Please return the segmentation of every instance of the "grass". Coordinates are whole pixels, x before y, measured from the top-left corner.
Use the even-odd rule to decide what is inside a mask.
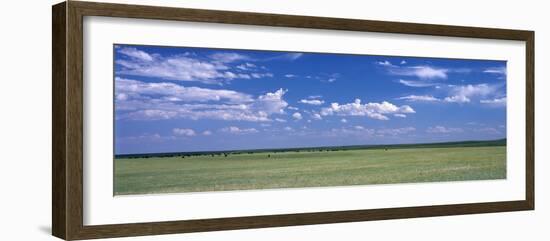
[[[314,151],[258,152],[225,155],[208,155],[160,157],[141,158],[116,157],[115,162],[115,195],[135,194],[168,193],[261,189],[307,187],[336,186],[380,184],[455,181],[501,179],[506,178],[506,146],[482,146],[476,145],[463,147],[434,147],[375,149],[352,149],[337,151]]]

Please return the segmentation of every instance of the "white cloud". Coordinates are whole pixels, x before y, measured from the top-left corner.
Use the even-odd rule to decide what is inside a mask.
[[[417,101],[432,102],[439,101],[439,99],[434,97],[430,95],[408,95],[410,96],[405,96],[397,98],[397,99],[401,100],[412,101]]]
[[[298,77],[296,75],[292,74],[285,74],[284,77],[289,78],[293,78]]]
[[[410,76],[417,77],[421,79],[447,79],[447,74],[449,71],[448,69],[440,68],[429,66],[405,66],[385,65],[388,72],[393,75],[404,76]]]
[[[339,103],[332,103],[330,107],[324,108],[321,111],[321,115],[327,116],[328,115],[351,116],[365,116],[369,117],[373,119],[384,120],[390,119],[385,114],[401,114],[416,113],[409,105],[397,106],[385,101],[381,103],[373,103],[361,104],[361,99],[357,99],[352,103],[340,105]]]
[[[125,68],[116,73],[121,74],[137,76],[152,77],[172,80],[187,81],[197,81],[207,83],[216,83],[226,79],[234,79],[239,77],[239,75],[229,71],[227,66],[221,65],[199,60],[184,56],[175,56],[156,61],[144,62],[134,62],[132,63],[117,61],[117,64],[121,65]],[[246,75],[241,75],[245,78]]]
[[[286,91],[280,89],[274,92],[269,92],[256,98],[250,95],[230,90],[218,90],[195,87],[185,87],[172,83],[149,83],[132,80],[117,78],[115,95],[118,96],[122,94],[127,97],[116,99],[117,119],[151,120],[166,119],[192,119],[196,120],[203,119],[231,120],[250,121],[256,122],[263,121],[271,121],[271,116],[275,114],[283,114],[288,104],[283,98]]]
[[[128,95],[124,93],[118,93],[115,98],[116,100],[123,101],[128,99]]]
[[[273,74],[269,73],[252,73],[249,75],[253,78],[258,79],[266,77],[273,77]]]
[[[157,142],[161,142],[167,140],[173,139],[175,137],[169,137],[161,136],[160,134],[156,133],[153,134],[145,133],[137,136],[129,136],[117,138],[117,141],[124,142],[145,142],[143,141],[152,142],[150,141]]]
[[[358,126],[354,126],[355,129],[360,130],[364,130],[365,128],[365,127],[357,125]]]
[[[447,97],[443,100],[446,102],[455,103],[465,103],[470,102],[470,99],[466,96],[461,95],[458,95],[454,96]]]
[[[248,56],[236,53],[226,52],[219,52],[221,53],[216,53],[209,56],[209,58],[217,62],[226,63],[230,63],[238,61],[246,60],[250,60],[250,58]]]
[[[193,81],[211,84],[214,84],[235,79],[256,79],[260,78],[273,77],[272,73],[264,73],[254,72],[252,68],[253,64],[249,63],[245,63],[236,67],[227,64],[237,61],[248,60],[248,57],[237,53],[218,53],[208,56],[208,58],[200,58],[191,54],[183,54],[167,56],[162,56],[159,54],[150,54],[134,48],[123,48],[117,52],[131,57],[128,59],[118,58],[115,63],[122,68],[116,73],[125,75],[151,77],[171,80],[186,81]],[[243,74],[242,70],[247,70]]]
[[[408,117],[404,114],[394,114],[395,117],[404,118]]]
[[[489,105],[494,106],[506,106],[507,98],[505,97],[500,98],[488,99],[480,100],[480,103]]]
[[[292,115],[293,118],[297,120],[301,120],[303,118],[301,114],[302,113],[296,112]]]
[[[403,60],[399,63],[402,64],[400,65],[407,64],[407,61]]]
[[[439,126],[430,127],[425,131],[429,133],[445,134],[450,133],[454,133],[463,132],[463,129],[459,128],[452,128],[441,126],[437,125]]]
[[[238,69],[245,71],[251,70],[256,68],[256,65],[251,63],[247,63],[249,62],[242,64],[241,64],[235,67]]]
[[[291,106],[286,107],[291,110],[299,110],[299,108]]]
[[[283,128],[285,129],[283,130],[287,131],[291,131],[294,129],[288,126]]]
[[[447,79],[447,74],[448,70],[446,69],[439,68],[427,66],[411,66],[413,67],[409,67],[401,68],[397,70],[390,71],[394,74],[398,75],[411,76],[415,76],[421,79]]]
[[[234,134],[248,134],[260,132],[257,129],[253,128],[246,128],[242,129],[238,127],[234,126],[229,126],[231,127],[226,127],[221,129],[222,133],[223,132]]]
[[[202,135],[207,136],[209,136],[213,134],[212,131],[208,130],[206,130],[202,132]]]
[[[387,61],[379,61],[375,63],[382,66],[391,67],[395,67],[395,65],[394,65],[389,61],[385,60]]]
[[[313,99],[303,99],[299,101],[299,103],[313,105],[321,105],[325,103],[323,100]]]
[[[251,106],[251,108],[260,111],[264,112],[268,114],[272,114],[277,113],[282,114],[284,113],[284,109],[288,106],[287,102],[283,100],[283,96],[288,91],[280,89],[272,93],[269,92],[264,95],[260,95],[257,99]]]
[[[173,132],[175,135],[184,136],[189,136],[187,137],[195,136],[196,134],[194,130],[192,129],[179,128],[175,128],[174,127]]]
[[[496,74],[501,75],[505,75],[507,74],[507,70],[506,67],[490,67],[492,68],[488,68],[484,70],[483,69],[483,73]]]
[[[334,136],[351,136],[365,138],[365,137],[370,138],[376,136],[381,137],[388,136],[392,136],[406,135],[416,131],[416,128],[412,127],[393,128],[375,129],[370,129],[363,126],[358,125],[351,128],[334,128],[329,131],[325,133],[325,135]]]
[[[406,86],[413,87],[429,87],[437,85],[437,83],[427,82],[429,81],[424,81],[406,80],[400,79],[398,82]]]
[[[447,79],[449,71],[450,72],[465,73],[471,71],[468,69],[448,69],[425,65],[413,66],[402,66],[408,62],[404,61],[401,61],[401,66],[395,65],[388,61],[382,62],[377,62],[377,64],[382,66],[386,69],[388,73],[392,75],[403,76],[415,77],[419,78],[423,80],[438,79]],[[414,83],[415,82],[401,81],[402,84],[418,85],[422,85],[422,82]],[[412,86],[415,87],[425,87],[423,86]]]
[[[283,123],[287,122],[287,120],[279,118],[275,118],[275,121]]]
[[[470,85],[452,86],[451,92],[451,96],[445,98],[444,101],[449,102],[461,103],[465,103],[470,102],[472,97],[477,96],[486,96],[492,94],[497,90],[497,86],[494,85],[482,84],[473,85],[469,84]]]
[[[322,118],[322,116],[320,114],[316,113],[315,112],[312,116],[313,119],[317,120],[321,120]]]
[[[124,47],[126,48],[121,48],[117,51],[120,53],[133,58],[143,61],[152,61],[153,59],[153,57],[152,56],[145,52],[132,47]]]
[[[168,101],[184,101],[188,102],[193,101],[201,102],[225,100],[232,103],[244,103],[253,101],[252,96],[231,90],[219,90],[196,87],[185,87],[177,84],[164,82],[160,83],[150,83],[116,77],[115,80],[115,90],[117,94],[117,100],[127,100],[129,96],[137,97],[144,95],[157,95]],[[124,96],[124,98],[118,98],[120,96]]]
[[[343,118],[341,120],[342,123],[347,123],[348,122],[347,119]]]

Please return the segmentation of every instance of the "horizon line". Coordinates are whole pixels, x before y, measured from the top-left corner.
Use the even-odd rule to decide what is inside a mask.
[[[324,148],[347,147],[373,147],[388,146],[411,145],[417,145],[440,144],[462,143],[467,142],[467,143],[476,142],[489,142],[496,141],[507,140],[507,138],[497,138],[499,139],[475,140],[445,141],[437,142],[404,143],[382,144],[367,144],[345,145],[338,145],[316,146],[287,147],[279,148],[266,148],[244,149],[219,150],[203,151],[184,151],[180,152],[176,151],[170,152],[160,152],[138,153],[133,153],[115,154],[113,155],[115,158],[125,156],[147,155],[176,154],[180,154],[203,153],[212,153],[235,152],[265,151],[284,150],[292,150],[307,149]]]

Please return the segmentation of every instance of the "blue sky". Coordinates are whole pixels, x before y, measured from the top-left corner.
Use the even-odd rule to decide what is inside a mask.
[[[173,152],[342,145],[408,143],[497,139],[506,137],[506,61],[356,55],[200,48],[114,45],[115,74],[115,154]]]

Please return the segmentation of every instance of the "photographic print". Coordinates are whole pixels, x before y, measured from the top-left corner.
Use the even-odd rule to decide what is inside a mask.
[[[506,179],[506,61],[348,54],[156,46],[114,44],[114,195],[121,195],[318,187]]]

